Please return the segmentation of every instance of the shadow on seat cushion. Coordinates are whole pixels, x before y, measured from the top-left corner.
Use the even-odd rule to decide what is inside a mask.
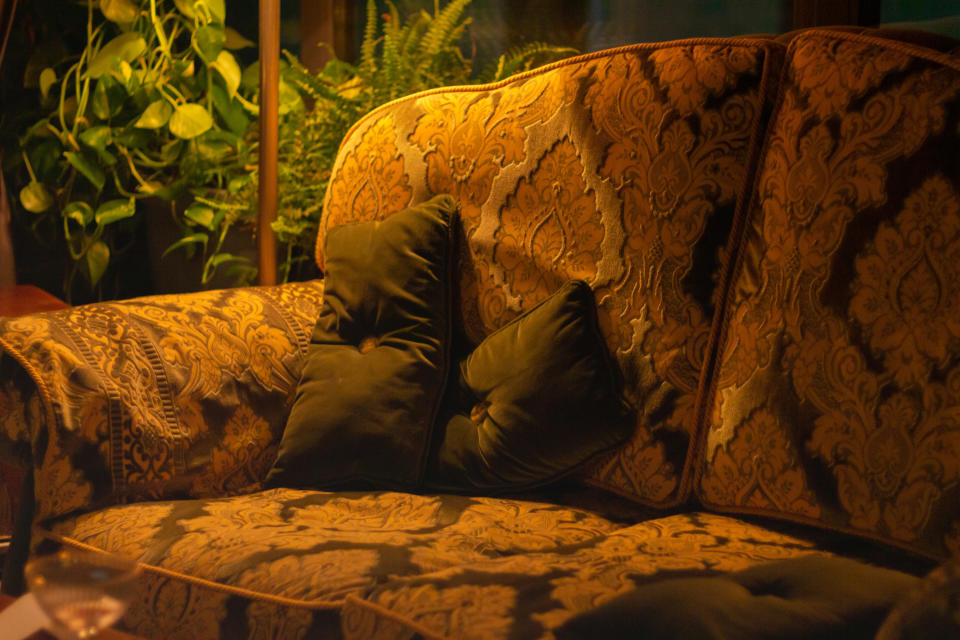
[[[901,572],[874,567],[844,558],[806,556],[756,566],[743,571],[715,577],[679,578],[643,586],[591,611],[571,619],[555,632],[557,640],[573,640],[583,638],[636,638],[639,629],[647,640],[694,638],[703,639],[776,640],[852,640],[872,638],[892,605],[917,583],[917,578]]]

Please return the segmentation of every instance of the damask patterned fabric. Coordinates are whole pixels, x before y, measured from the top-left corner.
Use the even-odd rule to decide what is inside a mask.
[[[301,361],[322,300],[322,283],[314,282],[273,287],[237,289],[95,304],[58,311],[0,320],[0,348],[23,368],[32,378],[32,388],[0,387],[0,405],[28,408],[36,419],[3,418],[0,442],[29,444],[34,467],[37,520],[129,501],[179,496],[206,496],[239,493],[256,488],[273,461],[299,376]]]
[[[330,630],[331,616],[348,595],[365,596],[372,588],[393,578],[419,575],[523,554],[559,553],[598,541],[624,527],[591,512],[524,500],[411,495],[402,493],[332,493],[287,489],[277,489],[228,498],[149,502],[111,507],[54,524],[46,535],[68,545],[102,549],[144,562],[147,578],[138,588],[137,601],[123,621],[126,629],[144,637],[171,639],[333,637],[326,635],[298,635],[305,631]]]
[[[406,640],[416,633],[422,637],[464,640],[487,640],[501,638],[552,639],[554,630],[576,614],[588,611],[638,586],[669,578],[698,575],[707,576],[748,568],[772,560],[820,553],[808,542],[727,517],[702,513],[689,513],[662,518],[619,529],[602,538],[553,550],[544,548],[536,553],[478,560],[467,566],[458,566],[415,577],[397,579],[375,589],[365,599],[351,593],[343,610],[343,630],[347,640]]]
[[[347,221],[381,219],[440,192],[458,197],[463,225],[460,262],[461,323],[472,345],[547,297],[569,279],[587,280],[595,292],[601,328],[625,378],[628,399],[639,408],[635,435],[622,448],[602,458],[587,472],[593,483],[654,506],[680,504],[690,490],[693,466],[687,464],[695,420],[694,407],[714,311],[713,284],[741,194],[745,191],[762,130],[764,106],[781,58],[781,46],[771,41],[745,38],[695,40],[628,47],[574,58],[494,85],[428,91],[381,107],[358,123],[342,144],[328,190],[318,242],[318,262],[322,269],[325,229]]]
[[[853,34],[810,31],[793,39],[746,226],[740,262],[732,285],[715,388],[707,406],[708,424],[699,494],[708,506],[722,510],[771,515],[874,537],[937,558],[960,551],[960,247],[960,59],[910,45]]]
[[[38,421],[42,410],[33,382],[29,376],[13,358],[0,352],[0,538],[12,536],[23,481],[29,462],[29,448],[26,441],[17,441],[12,438],[22,437],[29,432],[30,425]]]

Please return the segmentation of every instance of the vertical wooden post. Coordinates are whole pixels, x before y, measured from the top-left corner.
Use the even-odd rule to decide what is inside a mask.
[[[259,285],[272,285],[277,283],[277,244],[271,225],[277,214],[278,180],[279,75],[280,0],[259,0],[260,109],[259,124],[260,140],[259,144],[258,229]]]

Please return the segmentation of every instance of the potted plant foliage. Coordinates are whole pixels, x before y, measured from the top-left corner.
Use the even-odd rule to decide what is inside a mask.
[[[147,200],[161,201],[180,222],[228,228],[225,210],[204,204],[249,163],[257,107],[243,95],[241,69],[231,50],[253,44],[225,26],[225,0],[105,0],[87,3],[86,45],[81,54],[60,68],[46,67],[39,77],[40,93],[53,110],[27,130],[21,141],[24,169],[30,180],[19,191],[22,208],[61,231],[71,259],[63,290],[70,298],[78,288],[87,290],[87,297],[95,297],[115,255],[131,237]],[[199,245],[205,241],[192,231],[182,242]],[[78,277],[87,285],[79,288]]]
[[[116,258],[147,218],[155,221],[159,208],[174,224],[173,234],[166,234],[164,255],[197,254],[201,262],[194,288],[209,286],[216,272],[230,271],[233,284],[251,283],[257,274],[253,262],[228,246],[237,239],[250,246],[257,210],[258,65],[243,70],[231,51],[253,44],[225,25],[226,0],[103,0],[87,3],[86,47],[66,64],[43,69],[38,88],[51,110],[21,137],[24,182],[19,201],[34,223],[61,234],[70,259],[63,290],[68,299],[110,297],[102,285]],[[349,127],[371,109],[402,95],[437,86],[494,81],[537,64],[569,55],[574,50],[535,43],[501,56],[491,67],[479,72],[464,51],[469,0],[457,0],[401,18],[392,2],[384,15],[378,14],[376,0],[368,0],[360,56],[356,64],[335,59],[313,75],[286,51],[280,82],[280,203],[275,229],[283,255],[280,278],[284,281],[310,276],[309,258],[321,215],[321,202],[337,150]]]
[[[277,218],[273,225],[281,253],[279,280],[297,279],[311,273],[312,255],[322,211],[322,201],[336,154],[346,131],[367,112],[398,97],[429,88],[497,81],[522,70],[576,53],[573,49],[534,43],[504,54],[483,70],[474,69],[473,59],[464,55],[464,38],[471,19],[464,14],[471,0],[453,0],[442,7],[435,5],[433,14],[423,9],[401,20],[394,3],[387,2],[388,13],[379,15],[374,0],[366,1],[366,21],[359,59],[355,64],[333,58],[318,74],[312,74],[293,56],[285,52],[286,62],[281,71],[281,103],[285,92],[295,88],[304,99],[300,101],[285,100],[292,107],[281,113],[279,141],[279,197]],[[217,218],[210,232],[241,220],[252,225],[256,214],[256,170],[238,179],[230,186],[228,203],[234,216]]]

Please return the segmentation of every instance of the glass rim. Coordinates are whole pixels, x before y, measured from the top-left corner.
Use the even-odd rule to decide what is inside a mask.
[[[30,558],[24,567],[24,574],[29,585],[33,583],[35,579],[45,579],[37,573],[44,568],[58,567],[64,569],[69,568],[71,564],[78,566],[86,564],[92,567],[101,567],[120,571],[118,573],[97,581],[97,585],[106,585],[125,582],[137,577],[142,571],[140,563],[134,559],[108,552],[78,549],[64,549],[51,553]]]

